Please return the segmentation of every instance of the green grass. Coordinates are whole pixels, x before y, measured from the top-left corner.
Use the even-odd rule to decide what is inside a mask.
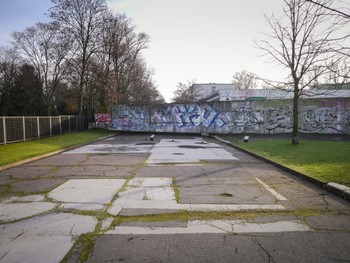
[[[53,137],[30,141],[15,143],[4,145],[0,145],[0,166],[3,166],[30,158],[42,155],[59,150],[68,148],[74,146],[84,144],[95,140],[101,137],[113,134],[113,132],[108,131],[100,129],[95,129],[81,132],[69,133]]]
[[[259,155],[275,162],[304,174],[325,183],[330,182],[334,182],[350,186],[350,142],[329,141],[311,140],[302,140],[299,145],[292,145],[290,140],[277,139],[273,140],[262,140],[250,141],[246,143],[237,140],[233,138],[225,138],[226,140],[230,140],[232,144],[239,147]]]
[[[127,216],[123,216],[119,215],[115,217],[112,224],[112,227],[119,225],[123,222],[158,222],[175,220],[179,221],[198,220],[202,220],[206,221],[211,220],[219,220],[226,219],[245,220],[254,219],[260,217],[283,216],[295,216],[300,217],[315,216],[325,212],[324,211],[312,209],[298,209],[300,210],[286,211],[268,211],[264,210],[246,211],[184,211],[184,210],[174,213],[152,214],[145,215]]]

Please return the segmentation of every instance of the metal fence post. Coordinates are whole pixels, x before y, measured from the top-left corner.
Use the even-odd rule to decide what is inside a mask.
[[[23,141],[26,141],[26,130],[25,123],[25,119],[24,115],[22,120],[23,126]]]
[[[40,123],[39,116],[37,116],[37,117],[37,127],[38,135],[38,139],[40,139],[40,124],[39,121]]]
[[[6,145],[7,144],[7,140],[6,127],[6,119],[5,121],[6,117],[4,115],[3,117],[3,130],[4,136],[3,134],[4,138],[4,144]]]
[[[60,133],[62,136],[62,122],[61,115],[59,115],[59,121]]]
[[[52,116],[49,117],[50,133],[50,137],[52,137]]]
[[[71,116],[69,114],[68,118],[69,130],[70,133],[71,131],[71,126],[70,122]]]

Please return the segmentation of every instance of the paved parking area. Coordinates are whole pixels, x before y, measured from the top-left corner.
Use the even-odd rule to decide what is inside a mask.
[[[82,261],[81,256],[88,254],[88,262],[213,262],[251,261],[256,262],[314,262],[347,261],[350,257],[350,203],[274,167],[210,138],[173,135],[157,135],[154,141],[150,141],[147,134],[124,134],[105,139],[82,147],[0,172],[0,262],[59,262],[64,259],[68,262]]]

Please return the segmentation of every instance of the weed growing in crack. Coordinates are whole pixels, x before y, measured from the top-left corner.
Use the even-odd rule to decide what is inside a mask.
[[[177,185],[176,184],[176,179],[174,176],[172,179],[172,185],[174,192],[175,199],[177,203],[179,203],[180,197],[179,193],[179,189]]]

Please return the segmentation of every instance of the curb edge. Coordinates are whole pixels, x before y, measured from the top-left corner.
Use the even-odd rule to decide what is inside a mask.
[[[350,201],[350,188],[340,184],[332,182],[324,183],[316,179],[310,177],[304,174],[291,169],[287,167],[270,160],[263,157],[234,145],[227,141],[215,135],[214,134],[213,138],[227,145],[245,153],[251,156],[264,161],[272,165],[290,173],[300,178],[310,182],[321,188],[322,188],[346,200]]]

